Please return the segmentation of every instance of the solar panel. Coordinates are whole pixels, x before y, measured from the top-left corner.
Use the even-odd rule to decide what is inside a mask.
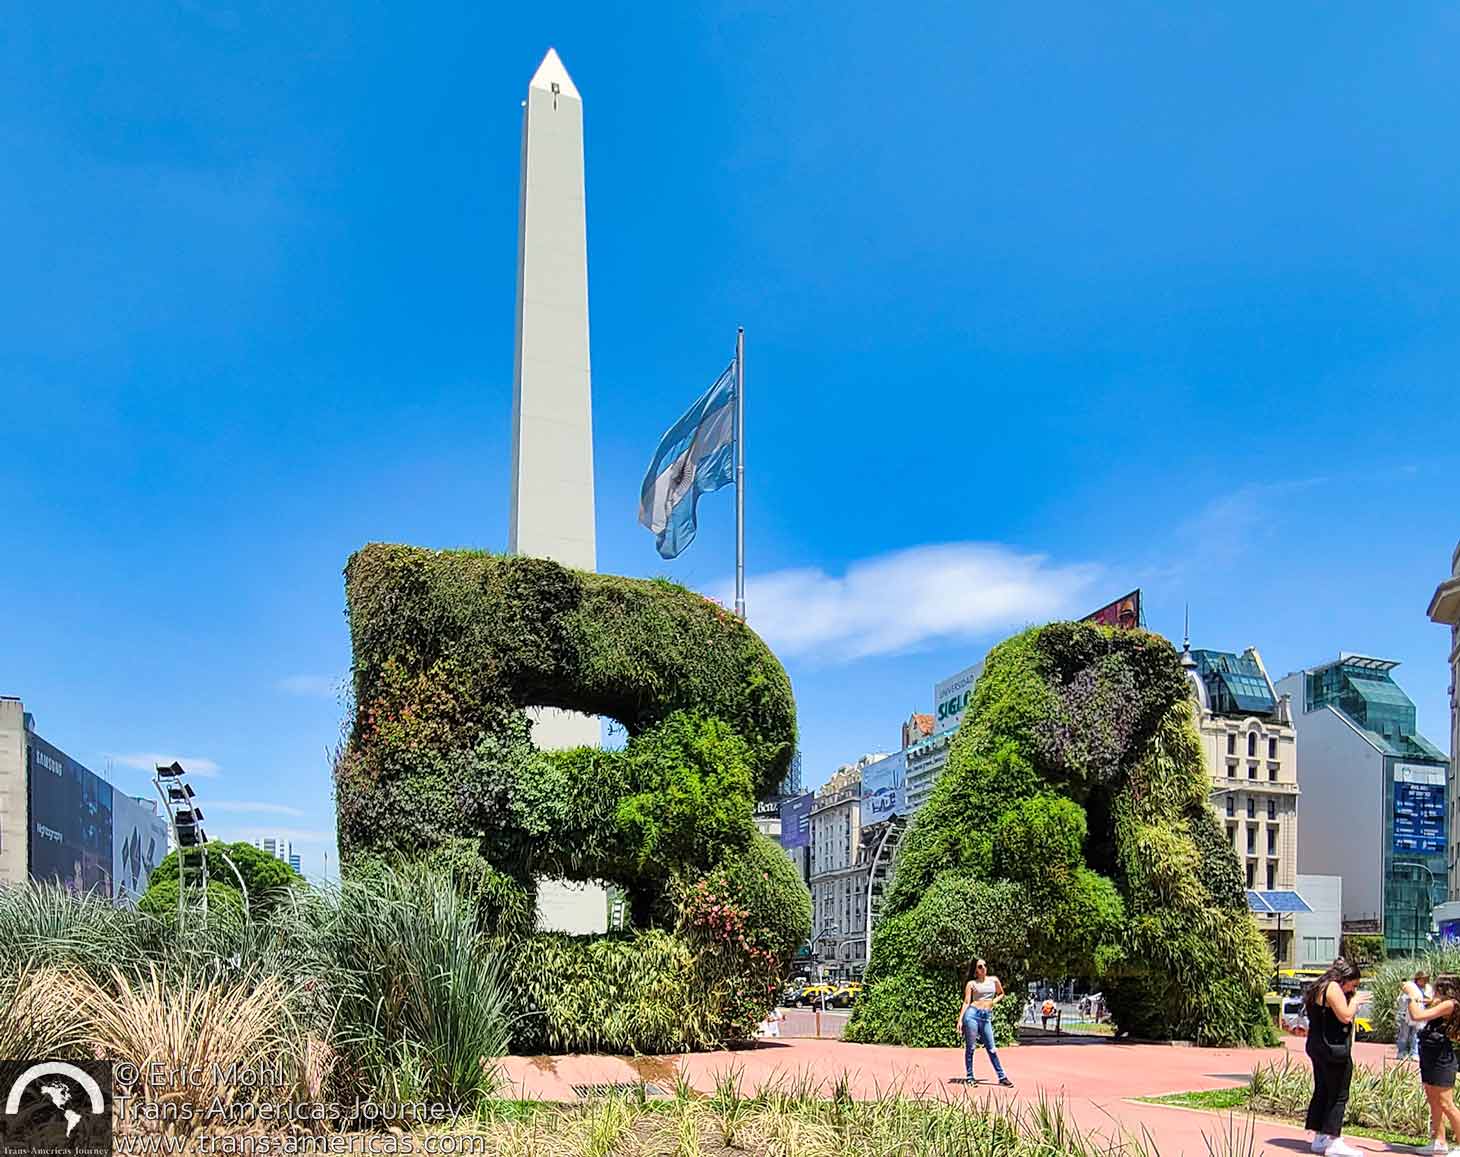
[[[1246,893],[1248,907],[1252,912],[1262,914],[1271,914],[1274,910],[1265,900],[1262,893],[1249,889]]]
[[[1312,909],[1296,891],[1264,891],[1257,894],[1267,906],[1266,910],[1276,913],[1311,913]]]

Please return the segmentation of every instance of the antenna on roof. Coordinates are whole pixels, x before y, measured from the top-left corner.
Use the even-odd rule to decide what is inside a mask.
[[[1184,623],[1184,631],[1183,650],[1188,653],[1190,649],[1189,642],[1189,602],[1185,604]]]

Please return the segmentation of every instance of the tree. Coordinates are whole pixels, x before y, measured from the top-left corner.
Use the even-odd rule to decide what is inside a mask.
[[[206,846],[210,894],[215,884],[221,886],[239,898],[239,880],[229,865],[236,867],[247,890],[247,904],[250,916],[257,920],[269,914],[284,892],[302,882],[302,878],[286,863],[245,842],[210,841]],[[176,907],[179,868],[177,850],[167,855],[151,875],[147,890],[138,906],[161,914]]]

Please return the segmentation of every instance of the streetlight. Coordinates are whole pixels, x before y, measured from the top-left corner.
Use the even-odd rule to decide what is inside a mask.
[[[812,936],[810,943],[812,962],[816,966],[818,984],[822,984],[824,980],[824,972],[817,951],[816,945],[823,938],[841,935],[839,925],[828,925]],[[815,1022],[815,1035],[818,1040],[821,1036],[821,1015],[825,1000],[825,993],[819,993],[817,998],[813,1003]]]
[[[1418,870],[1422,870],[1429,878],[1429,886],[1425,894],[1425,899],[1432,913],[1437,882],[1433,870],[1424,861],[1405,861],[1406,865],[1412,869],[1418,869],[1415,873],[1416,882],[1419,882]],[[1415,929],[1412,938],[1412,952],[1417,953],[1419,946],[1419,936],[1424,909],[1419,902],[1419,894],[1416,898]],[[1428,931],[1424,937],[1428,943]]]

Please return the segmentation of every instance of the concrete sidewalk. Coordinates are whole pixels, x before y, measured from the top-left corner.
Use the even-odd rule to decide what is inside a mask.
[[[994,1084],[986,1055],[978,1053],[974,1068],[984,1084],[964,1086],[962,1049],[913,1049],[822,1040],[785,1038],[738,1050],[673,1056],[630,1058],[595,1055],[508,1058],[504,1067],[515,1096],[572,1103],[581,1100],[574,1087],[648,1083],[669,1096],[682,1079],[698,1094],[709,1095],[723,1076],[736,1075],[745,1094],[777,1081],[787,1088],[817,1086],[828,1096],[843,1080],[854,1097],[870,1098],[899,1088],[905,1094],[933,1098],[1060,1099],[1082,1128],[1105,1137],[1149,1135],[1164,1157],[1208,1155],[1208,1141],[1234,1128],[1245,1136],[1249,1118],[1137,1103],[1132,1099],[1176,1092],[1214,1089],[1244,1084],[1255,1065],[1282,1060],[1284,1049],[1226,1050],[1088,1040],[1034,1044],[1004,1049],[1000,1058],[1017,1088],[1007,1090]],[[1258,1153],[1307,1153],[1309,1136],[1300,1130],[1257,1121],[1250,1123]],[[1391,1051],[1381,1045],[1359,1045],[1358,1061],[1377,1067]],[[1355,1147],[1374,1152],[1396,1152],[1382,1142],[1354,1139]],[[1300,1039],[1287,1042],[1295,1060],[1306,1064]]]

